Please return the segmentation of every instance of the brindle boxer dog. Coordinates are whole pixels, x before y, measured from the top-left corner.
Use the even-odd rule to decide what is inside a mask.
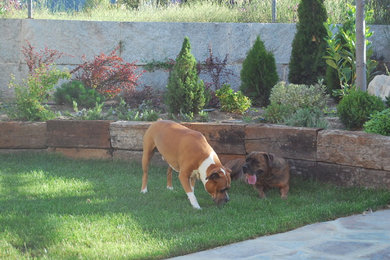
[[[224,166],[231,169],[231,180],[243,180],[252,185],[257,189],[260,197],[262,198],[266,198],[264,191],[270,188],[279,188],[281,196],[281,198],[286,199],[289,189],[289,185],[290,169],[287,161],[282,158],[278,157],[271,153],[254,151],[247,155],[245,159],[236,159],[228,162]]]

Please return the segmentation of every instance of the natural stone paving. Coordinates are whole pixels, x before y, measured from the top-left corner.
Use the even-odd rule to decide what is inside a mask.
[[[383,260],[390,259],[390,209],[386,209],[337,219],[333,221],[312,224],[284,233],[261,237],[251,240],[241,242],[209,250],[174,258],[176,260],[209,259],[305,259],[377,259]]]

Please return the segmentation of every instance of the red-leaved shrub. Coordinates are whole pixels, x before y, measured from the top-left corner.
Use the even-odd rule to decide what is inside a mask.
[[[46,46],[44,50],[36,51],[35,52],[35,47],[32,46],[29,41],[26,41],[27,45],[22,47],[22,53],[25,58],[25,61],[27,65],[29,70],[29,74],[31,75],[35,74],[36,69],[43,67],[41,66],[47,67],[54,64],[56,60],[60,58],[65,55],[64,53],[60,52],[57,50],[50,49]]]
[[[84,63],[76,67],[71,73],[76,73],[75,78],[83,83],[87,87],[95,89],[103,95],[110,98],[114,97],[123,91],[133,91],[138,84],[138,78],[142,75],[143,71],[137,72],[137,67],[134,62],[132,63],[125,63],[122,58],[117,55],[116,53],[119,48],[119,46],[108,55],[102,53],[94,58],[92,61],[86,61],[85,55],[83,57]]]

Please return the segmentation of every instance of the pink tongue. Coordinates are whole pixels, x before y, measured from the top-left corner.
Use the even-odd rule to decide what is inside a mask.
[[[254,184],[255,184],[257,179],[256,176],[257,175],[250,175],[248,174],[246,175],[248,183],[253,185]]]

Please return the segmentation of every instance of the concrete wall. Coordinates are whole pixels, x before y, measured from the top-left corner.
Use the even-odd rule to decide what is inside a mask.
[[[291,48],[291,43],[295,34],[295,24],[221,23],[166,23],[144,22],[103,22],[23,19],[0,19],[0,100],[11,98],[13,93],[8,87],[11,73],[15,75],[16,79],[23,79],[27,74],[27,69],[21,50],[28,40],[38,51],[47,47],[68,54],[56,63],[61,67],[67,67],[71,68],[82,62],[81,58],[84,54],[88,60],[103,52],[107,54],[120,44],[124,47],[120,56],[127,62],[137,61],[138,66],[153,61],[162,61],[168,58],[175,59],[180,50],[184,37],[188,36],[191,42],[193,54],[198,61],[204,61],[208,56],[208,46],[212,46],[214,56],[219,57],[222,61],[226,54],[229,54],[228,67],[236,74],[227,81],[236,89],[240,84],[239,74],[242,62],[258,35],[265,42],[266,48],[274,53],[280,80],[286,80]],[[372,39],[377,57],[383,56],[386,60],[390,60],[390,26],[371,26],[374,33]],[[168,75],[162,70],[149,73],[145,73],[140,80],[141,84],[148,85],[161,89],[165,88]]]

